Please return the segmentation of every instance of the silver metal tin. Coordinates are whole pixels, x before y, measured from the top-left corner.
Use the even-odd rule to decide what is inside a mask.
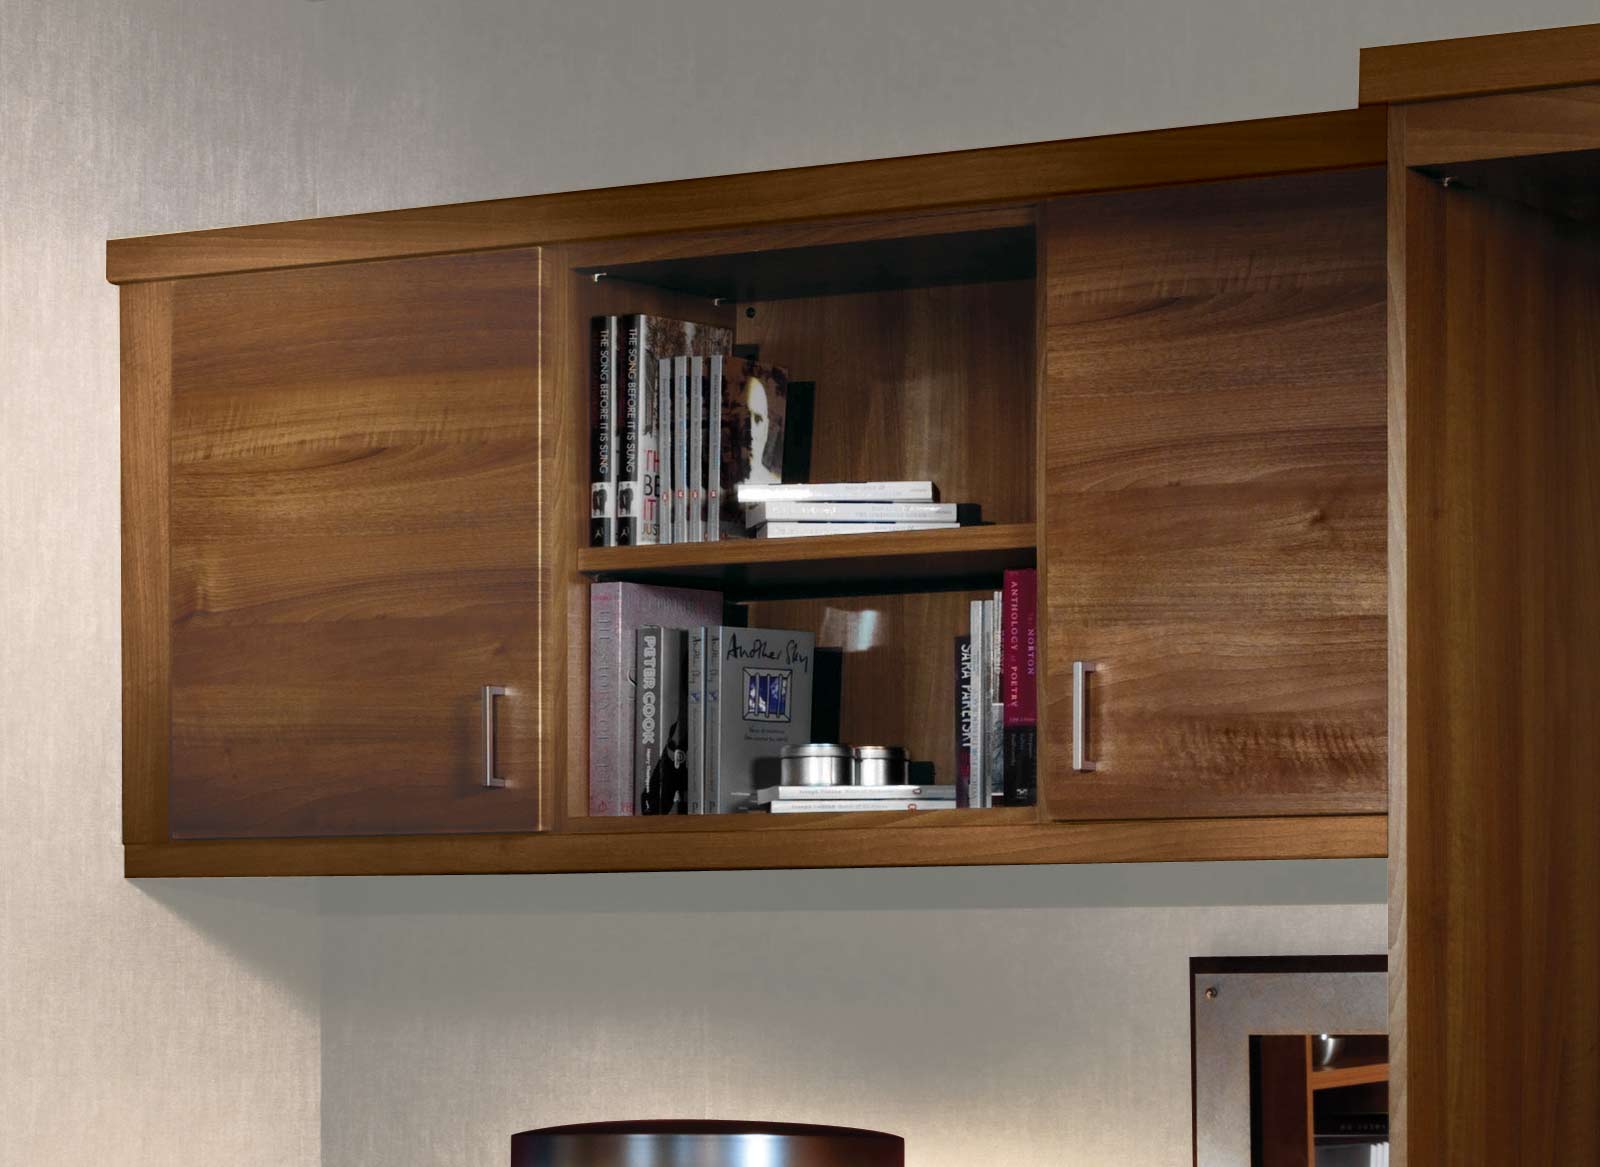
[[[781,750],[781,786],[829,786],[850,784],[852,764],[850,747],[833,743],[806,743],[786,746]]]
[[[852,749],[852,784],[860,786],[896,786],[909,784],[909,754],[905,748],[894,746],[857,746]]]
[[[582,1124],[523,1132],[511,1137],[511,1167],[904,1167],[904,1142],[900,1137],[866,1130],[794,1124],[703,1121]]]

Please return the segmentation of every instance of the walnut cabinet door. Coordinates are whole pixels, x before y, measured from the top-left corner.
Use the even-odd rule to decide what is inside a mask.
[[[1383,174],[1352,172],[1060,199],[1048,208],[1043,254],[1046,289],[1041,451],[1044,477],[1041,521],[1047,597],[1045,798],[1052,817],[1083,819],[1383,812],[1385,805],[1385,235]]]
[[[539,252],[522,250],[199,278],[133,293],[169,315],[170,756],[165,777],[168,836],[174,838],[302,836],[535,830],[539,825],[540,577]]]

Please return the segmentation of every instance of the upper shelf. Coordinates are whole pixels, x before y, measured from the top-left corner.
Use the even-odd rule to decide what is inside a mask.
[[[1035,527],[1031,523],[970,526],[952,530],[907,531],[870,535],[824,536],[773,540],[749,539],[658,546],[580,549],[578,557],[579,570],[601,579],[720,587],[733,598],[881,592],[992,585],[993,577],[1005,569],[1036,565]]]

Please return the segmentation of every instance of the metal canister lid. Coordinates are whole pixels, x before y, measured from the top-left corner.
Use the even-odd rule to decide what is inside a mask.
[[[901,761],[909,760],[907,748],[896,746],[869,745],[853,746],[853,753],[856,758],[870,760]]]
[[[781,758],[848,758],[852,755],[850,747],[836,743],[803,743],[784,746],[781,752]]]

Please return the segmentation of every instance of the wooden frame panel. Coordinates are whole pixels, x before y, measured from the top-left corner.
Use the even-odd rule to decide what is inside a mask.
[[[1382,111],[1358,109],[1224,124],[614,188],[110,241],[107,246],[107,277],[116,283],[681,231],[709,230],[859,215],[891,214],[1046,198],[1069,193],[1382,164],[1385,150]]]
[[[166,282],[121,289],[121,518],[122,580],[123,838],[126,843],[160,843],[169,838],[168,815],[171,709],[170,574],[170,435],[173,286]]]
[[[1362,105],[1426,101],[1443,98],[1600,82],[1600,24],[1587,25],[1368,48],[1360,52],[1360,101]]]

